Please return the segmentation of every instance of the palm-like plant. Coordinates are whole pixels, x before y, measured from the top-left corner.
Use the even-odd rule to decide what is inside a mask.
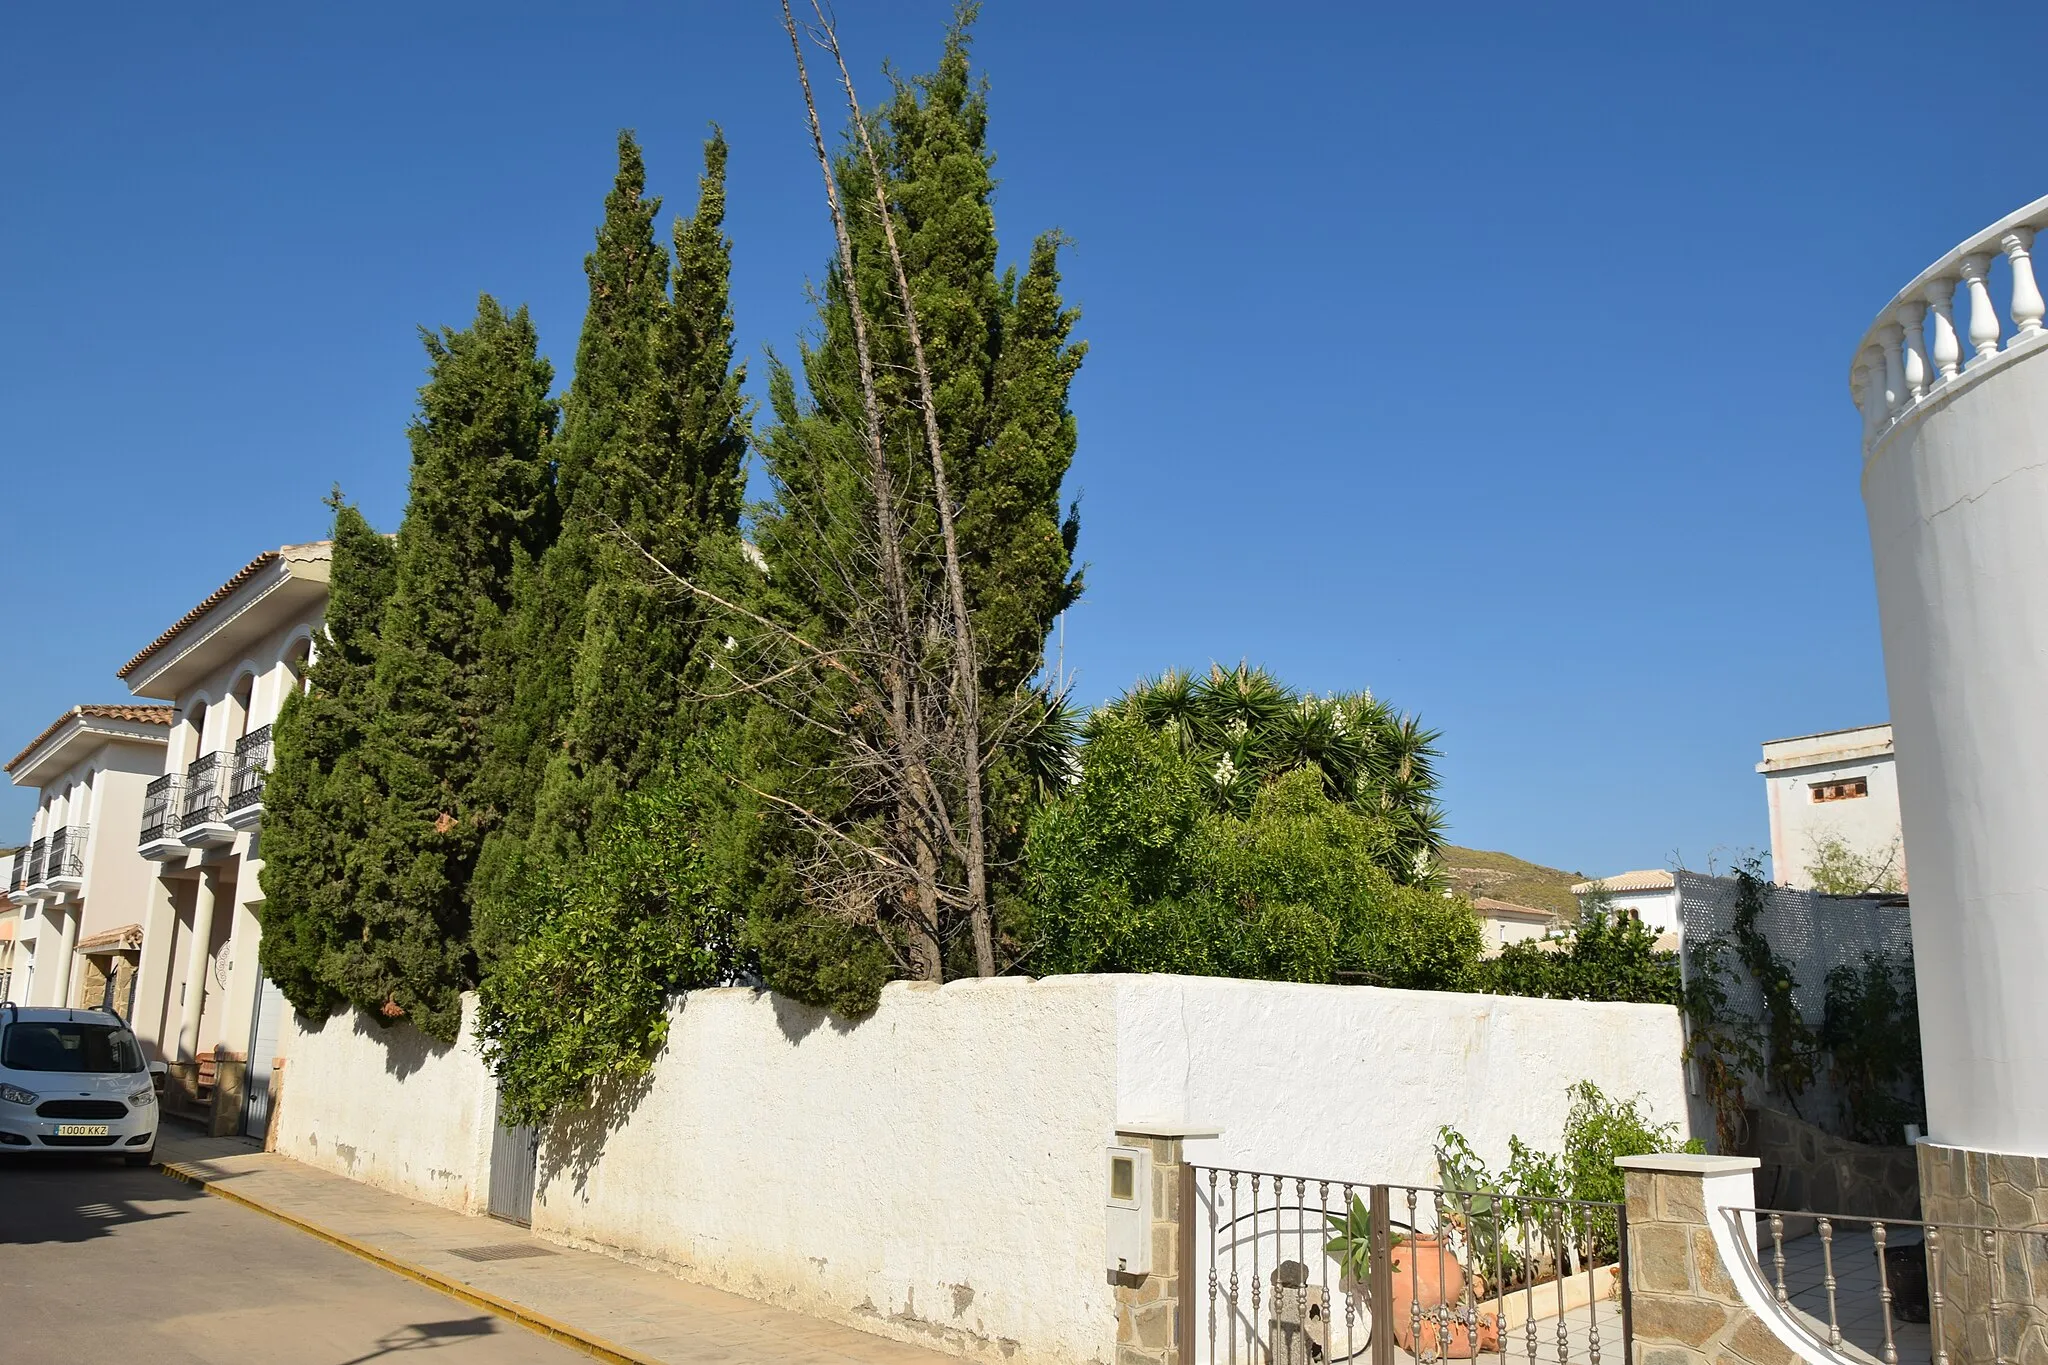
[[[1229,670],[1217,665],[1199,677],[1173,669],[1139,683],[1098,714],[1135,720],[1168,737],[1208,774],[1213,796],[1220,810],[1245,814],[1262,784],[1306,767],[1320,771],[1328,796],[1386,821],[1394,837],[1390,873],[1406,884],[1433,884],[1446,822],[1435,798],[1438,733],[1366,692],[1317,695],[1294,691],[1265,670],[1241,664]],[[1084,736],[1102,722],[1098,717],[1084,727]]]

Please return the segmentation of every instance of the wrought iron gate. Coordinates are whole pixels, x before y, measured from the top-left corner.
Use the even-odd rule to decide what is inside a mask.
[[[1495,1359],[1503,1365],[1593,1365],[1631,1360],[1625,1209],[1619,1204],[1332,1180],[1221,1168],[1192,1167],[1183,1226],[1192,1225],[1193,1255],[1183,1260],[1181,1350],[1188,1365],[1423,1365],[1450,1360]]]

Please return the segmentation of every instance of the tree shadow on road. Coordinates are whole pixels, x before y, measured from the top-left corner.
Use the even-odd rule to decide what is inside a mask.
[[[108,1164],[105,1159],[62,1157],[0,1162],[0,1246],[87,1242],[108,1236],[119,1226],[180,1216],[182,1209],[147,1206],[184,1203],[205,1197],[203,1190],[146,1170],[132,1170]]]
[[[338,1365],[360,1365],[398,1353],[434,1349],[474,1338],[492,1335],[499,1330],[497,1322],[488,1315],[473,1318],[409,1324],[396,1329],[379,1338],[375,1350],[353,1358]]]

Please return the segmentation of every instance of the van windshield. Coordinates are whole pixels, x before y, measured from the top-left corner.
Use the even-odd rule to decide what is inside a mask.
[[[9,1026],[0,1045],[0,1067],[20,1071],[74,1073],[124,1073],[145,1071],[145,1062],[131,1031],[118,1025],[66,1022],[19,1021]]]

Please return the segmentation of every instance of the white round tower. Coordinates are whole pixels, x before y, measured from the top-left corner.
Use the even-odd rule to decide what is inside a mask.
[[[2048,1156],[2048,332],[2030,255],[2036,226],[2048,226],[2047,197],[1970,238],[1920,275],[1883,310],[1856,353],[1852,383],[1864,421],[1863,487],[1875,564],[1907,854],[1931,1144],[1957,1153]],[[1923,1149],[1923,1197],[1931,1189],[1927,1164],[1949,1159]]]

